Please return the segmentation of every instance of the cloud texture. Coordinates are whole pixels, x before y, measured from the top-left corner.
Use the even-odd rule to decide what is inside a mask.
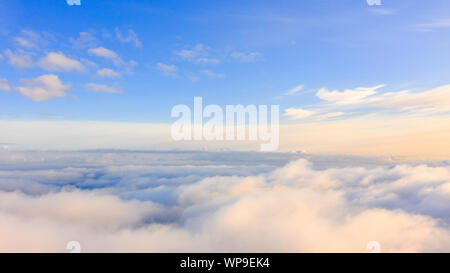
[[[449,207],[450,201],[450,167],[447,162],[423,164],[392,164],[354,159],[340,160],[348,162],[339,168],[332,167],[337,159],[315,158],[306,159],[287,154],[259,155],[255,153],[212,153],[156,152],[152,153],[118,152],[41,153],[37,154],[15,152],[0,154],[3,169],[0,173],[0,239],[1,251],[64,251],[67,241],[80,241],[83,251],[105,252],[124,251],[164,252],[187,251],[207,251],[354,252],[365,252],[369,241],[379,241],[383,252],[409,252],[450,251]],[[14,169],[17,164],[24,166],[20,171]],[[235,158],[248,158],[237,163]]]

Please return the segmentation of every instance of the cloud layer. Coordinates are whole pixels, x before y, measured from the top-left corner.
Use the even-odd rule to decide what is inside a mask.
[[[264,155],[253,153],[244,154],[224,153],[150,153],[122,152],[44,153],[36,154],[18,153],[0,153],[0,160],[6,169],[0,171],[0,231],[1,251],[64,251],[66,242],[75,240],[80,242],[84,251],[104,252],[125,251],[164,252],[187,251],[203,251],[364,252],[369,241],[379,241],[383,252],[409,252],[450,251],[449,207],[450,201],[450,167],[447,163],[435,164],[397,164],[377,163],[356,159],[338,160],[347,164],[338,168],[334,167],[337,158],[312,158],[308,160],[285,154]],[[15,165],[30,166],[17,171],[13,170]],[[245,157],[249,159],[238,162],[233,159]]]

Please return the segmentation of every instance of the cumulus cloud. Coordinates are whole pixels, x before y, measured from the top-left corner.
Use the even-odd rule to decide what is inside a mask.
[[[20,86],[16,88],[18,91],[27,97],[35,101],[43,101],[54,98],[63,97],[67,95],[65,91],[67,91],[70,87],[69,85],[65,84],[59,79],[57,75],[51,74],[47,74],[31,79],[23,79],[19,81],[26,86]]]
[[[41,218],[55,221],[64,224],[79,224],[88,225],[92,227],[104,229],[115,228],[122,226],[138,225],[143,218],[155,216],[153,215],[163,208],[151,202],[142,203],[135,201],[125,202],[121,201],[118,197],[110,195],[104,195],[93,192],[74,190],[64,190],[58,193],[50,193],[40,196],[31,197],[19,192],[0,192],[0,206],[2,212],[21,217],[33,217],[37,214]]]
[[[13,66],[19,68],[28,68],[33,66],[34,64],[33,60],[30,54],[22,50],[18,50],[17,52],[14,52],[9,49],[6,49],[4,53],[7,59],[8,59],[8,63]]]
[[[369,241],[379,241],[383,252],[445,252],[450,250],[450,231],[448,227],[450,195],[450,166],[443,164],[436,166],[424,164],[404,164],[364,166],[328,167],[321,168],[304,159],[295,160],[282,167],[267,166],[258,171],[245,175],[239,171],[256,168],[251,161],[235,163],[236,155],[215,153],[206,160],[207,154],[192,154],[188,161],[185,154],[157,153],[151,161],[141,160],[151,155],[139,153],[116,153],[53,154],[55,163],[73,162],[81,166],[60,171],[49,169],[48,162],[44,165],[47,170],[36,171],[35,165],[20,171],[0,171],[0,231],[1,251],[63,251],[68,241],[76,240],[81,243],[83,251],[104,252],[124,251],[163,252],[203,251],[260,252],[365,252]],[[23,193],[26,183],[34,186],[38,193]],[[0,154],[1,163],[17,160],[17,157],[5,158]],[[4,178],[22,182],[5,184]],[[265,157],[260,154],[254,157],[257,161]],[[41,153],[44,160],[49,157]],[[181,155],[182,161],[176,160]]]
[[[119,28],[116,27],[115,29],[115,33],[118,40],[123,43],[129,43],[135,46],[136,47],[140,47],[142,46],[142,42],[139,39],[136,33],[133,29],[129,29],[126,34],[122,34],[122,33]]]
[[[5,92],[10,92],[11,89],[10,86],[8,79],[0,79],[0,90],[7,91]]]
[[[133,69],[137,64],[138,63],[133,60],[127,61],[125,61],[114,51],[103,47],[99,47],[91,49],[90,50],[89,48],[88,53],[108,60],[113,62],[114,65],[120,67],[125,70],[125,72],[129,73],[133,73]]]
[[[49,53],[38,61],[38,65],[43,69],[48,71],[61,72],[78,71],[82,71],[85,69],[82,63],[76,60],[70,58],[66,56],[60,52],[53,52]]]
[[[116,77],[120,77],[120,73],[119,73],[112,69],[106,68],[102,69],[99,69],[96,74],[102,77],[108,77],[112,78]]]
[[[87,82],[86,87],[89,89],[95,92],[112,93],[116,93],[114,94],[121,93],[121,90],[118,89],[104,84],[88,83]]]

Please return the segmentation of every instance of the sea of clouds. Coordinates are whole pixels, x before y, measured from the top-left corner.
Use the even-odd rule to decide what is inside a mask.
[[[48,152],[0,151],[0,252],[66,252],[67,241],[79,241],[84,252],[338,252],[367,252],[366,246],[371,241],[379,241],[382,252],[450,252],[450,162],[406,163],[388,162],[370,158],[335,156],[317,156],[289,153],[217,152],[154,152],[110,151]]]

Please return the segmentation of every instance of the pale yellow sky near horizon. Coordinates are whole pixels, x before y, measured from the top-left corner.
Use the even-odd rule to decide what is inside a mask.
[[[301,151],[312,154],[334,154],[383,157],[399,160],[443,160],[450,159],[450,118],[445,116],[387,116],[373,114],[364,116],[336,120],[303,122],[296,124],[280,124],[280,144],[277,152]],[[198,150],[205,149],[213,151],[222,150],[259,151],[261,141],[182,141],[176,142],[171,139],[170,132],[171,124],[126,123],[91,121],[0,121],[0,128],[3,133],[0,137],[0,141],[2,149],[21,150],[71,150],[94,149],[115,149],[172,150]]]

